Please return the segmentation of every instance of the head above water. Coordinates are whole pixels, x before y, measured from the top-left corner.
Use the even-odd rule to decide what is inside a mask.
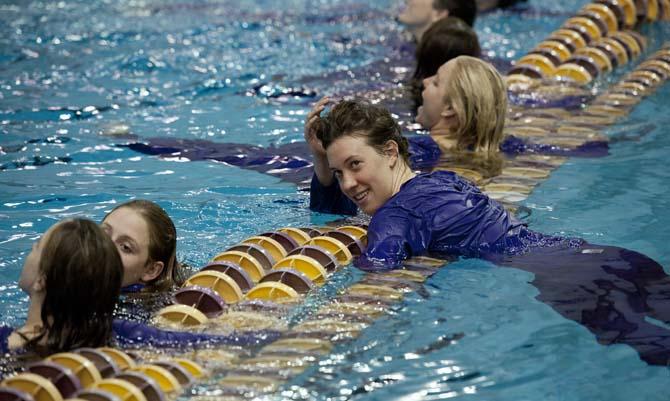
[[[321,141],[326,151],[329,166],[335,175],[343,192],[358,205],[361,210],[371,215],[399,190],[400,185],[406,180],[411,172],[409,165],[409,147],[407,139],[401,134],[400,127],[387,110],[364,101],[352,100],[354,101],[343,101],[334,106],[328,114],[320,119],[316,128],[317,136]]]
[[[481,53],[481,49],[476,32],[469,26],[460,19],[455,17],[447,17],[439,20],[430,26],[423,36],[416,49],[416,56],[417,66],[414,75],[415,79],[424,79],[436,74],[439,67],[450,60],[459,56],[464,55],[475,57],[480,57]]]
[[[425,128],[434,133],[447,131],[457,142],[457,149],[481,152],[497,152],[501,141],[507,106],[507,92],[502,77],[491,64],[476,58],[467,56],[460,56],[446,63],[438,69],[437,74],[424,80],[423,103],[418,112],[417,121]]]
[[[181,285],[184,280],[183,271],[176,258],[176,244],[177,236],[174,224],[166,212],[156,203],[146,200],[132,200],[116,207],[103,218],[102,227],[110,236],[118,248],[124,267],[124,286],[141,283],[146,285],[145,290],[150,291],[165,291],[177,285]]]
[[[461,20],[455,17],[445,17],[432,24],[422,37],[417,46],[415,54],[416,60],[416,66],[410,87],[415,109],[422,105],[423,80],[436,74],[440,66],[454,58],[463,55],[475,57],[480,57],[481,50],[476,32]]]
[[[477,8],[475,1],[471,0],[406,0],[406,4],[404,9],[397,17],[398,21],[406,26],[415,37],[418,42],[426,30],[435,22],[442,18],[449,16],[459,18],[472,27],[476,18]]]
[[[123,268],[117,249],[111,240],[96,223],[85,219],[74,219],[60,222],[51,227],[35,245],[26,259],[19,283],[20,287],[30,295],[31,302],[41,302],[41,330],[34,336],[27,338],[26,348],[36,350],[41,353],[49,353],[65,351],[80,347],[97,347],[109,344],[111,340],[113,313],[120,292]]]

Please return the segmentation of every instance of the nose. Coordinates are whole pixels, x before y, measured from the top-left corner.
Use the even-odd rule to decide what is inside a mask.
[[[355,188],[357,184],[355,178],[353,174],[348,172],[343,172],[340,178],[340,186],[342,190],[345,194],[350,192],[351,190]]]
[[[422,80],[423,86],[424,88],[427,87],[432,77],[427,77]]]

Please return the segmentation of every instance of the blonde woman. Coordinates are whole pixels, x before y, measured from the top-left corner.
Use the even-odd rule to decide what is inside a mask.
[[[507,92],[501,76],[491,64],[471,56],[460,56],[449,61],[439,68],[436,75],[424,79],[423,104],[418,110],[417,121],[430,132],[431,137],[437,142],[443,152],[448,152],[453,150],[483,152],[497,152],[503,137],[503,128],[507,106]]]

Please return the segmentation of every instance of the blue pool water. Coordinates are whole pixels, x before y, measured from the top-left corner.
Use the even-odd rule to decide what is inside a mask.
[[[400,3],[392,0],[354,1],[251,0],[194,2],[139,0],[88,2],[80,1],[4,2],[0,5],[0,271],[0,325],[19,325],[24,318],[28,300],[15,285],[31,242],[56,221],[68,216],[85,216],[99,221],[114,205],[136,196],[158,201],[174,219],[179,233],[179,257],[196,266],[203,264],[218,251],[256,233],[285,226],[320,224],[329,219],[307,211],[308,194],[274,177],[218,163],[158,159],[115,146],[128,140],[114,132],[142,137],[165,136],[266,145],[301,141],[303,117],[317,96],[392,86],[394,74],[369,75],[368,66],[388,65],[400,74],[412,65],[398,49],[403,31],[391,20]],[[294,399],[419,400],[453,398],[513,400],[665,400],[670,373],[666,367],[648,367],[628,345],[601,346],[584,327],[567,320],[536,299],[531,274],[513,269],[499,268],[479,260],[465,260],[448,265],[428,281],[423,292],[414,293],[355,340],[345,344],[284,387],[277,397]],[[522,204],[533,210],[527,222],[534,230],[582,237],[592,242],[626,247],[653,257],[670,273],[670,191],[670,172],[666,167],[670,138],[667,104],[670,88],[666,84],[619,124],[606,132],[615,139],[608,158],[568,160]],[[487,55],[511,61],[532,47],[580,6],[584,1],[547,2],[530,0],[531,10],[522,14],[498,13],[481,16],[476,27]],[[651,48],[670,38],[669,27],[661,23],[644,29],[655,40]],[[654,129],[638,139],[634,134],[650,123]],[[300,96],[281,96],[293,89]],[[358,274],[348,270],[343,281]]]

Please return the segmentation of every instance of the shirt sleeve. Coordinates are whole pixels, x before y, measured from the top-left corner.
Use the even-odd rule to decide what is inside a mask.
[[[312,179],[310,189],[310,209],[317,212],[334,214],[357,215],[357,207],[354,202],[347,198],[341,190],[339,184],[336,180],[329,186],[322,185],[314,173]]]
[[[377,211],[370,223],[368,230],[368,245],[365,252],[355,262],[356,267],[368,271],[381,271],[394,269],[400,266],[405,259],[413,256],[425,254],[429,247],[431,234],[429,224],[423,221],[422,217],[414,211],[398,207],[386,207]]]

